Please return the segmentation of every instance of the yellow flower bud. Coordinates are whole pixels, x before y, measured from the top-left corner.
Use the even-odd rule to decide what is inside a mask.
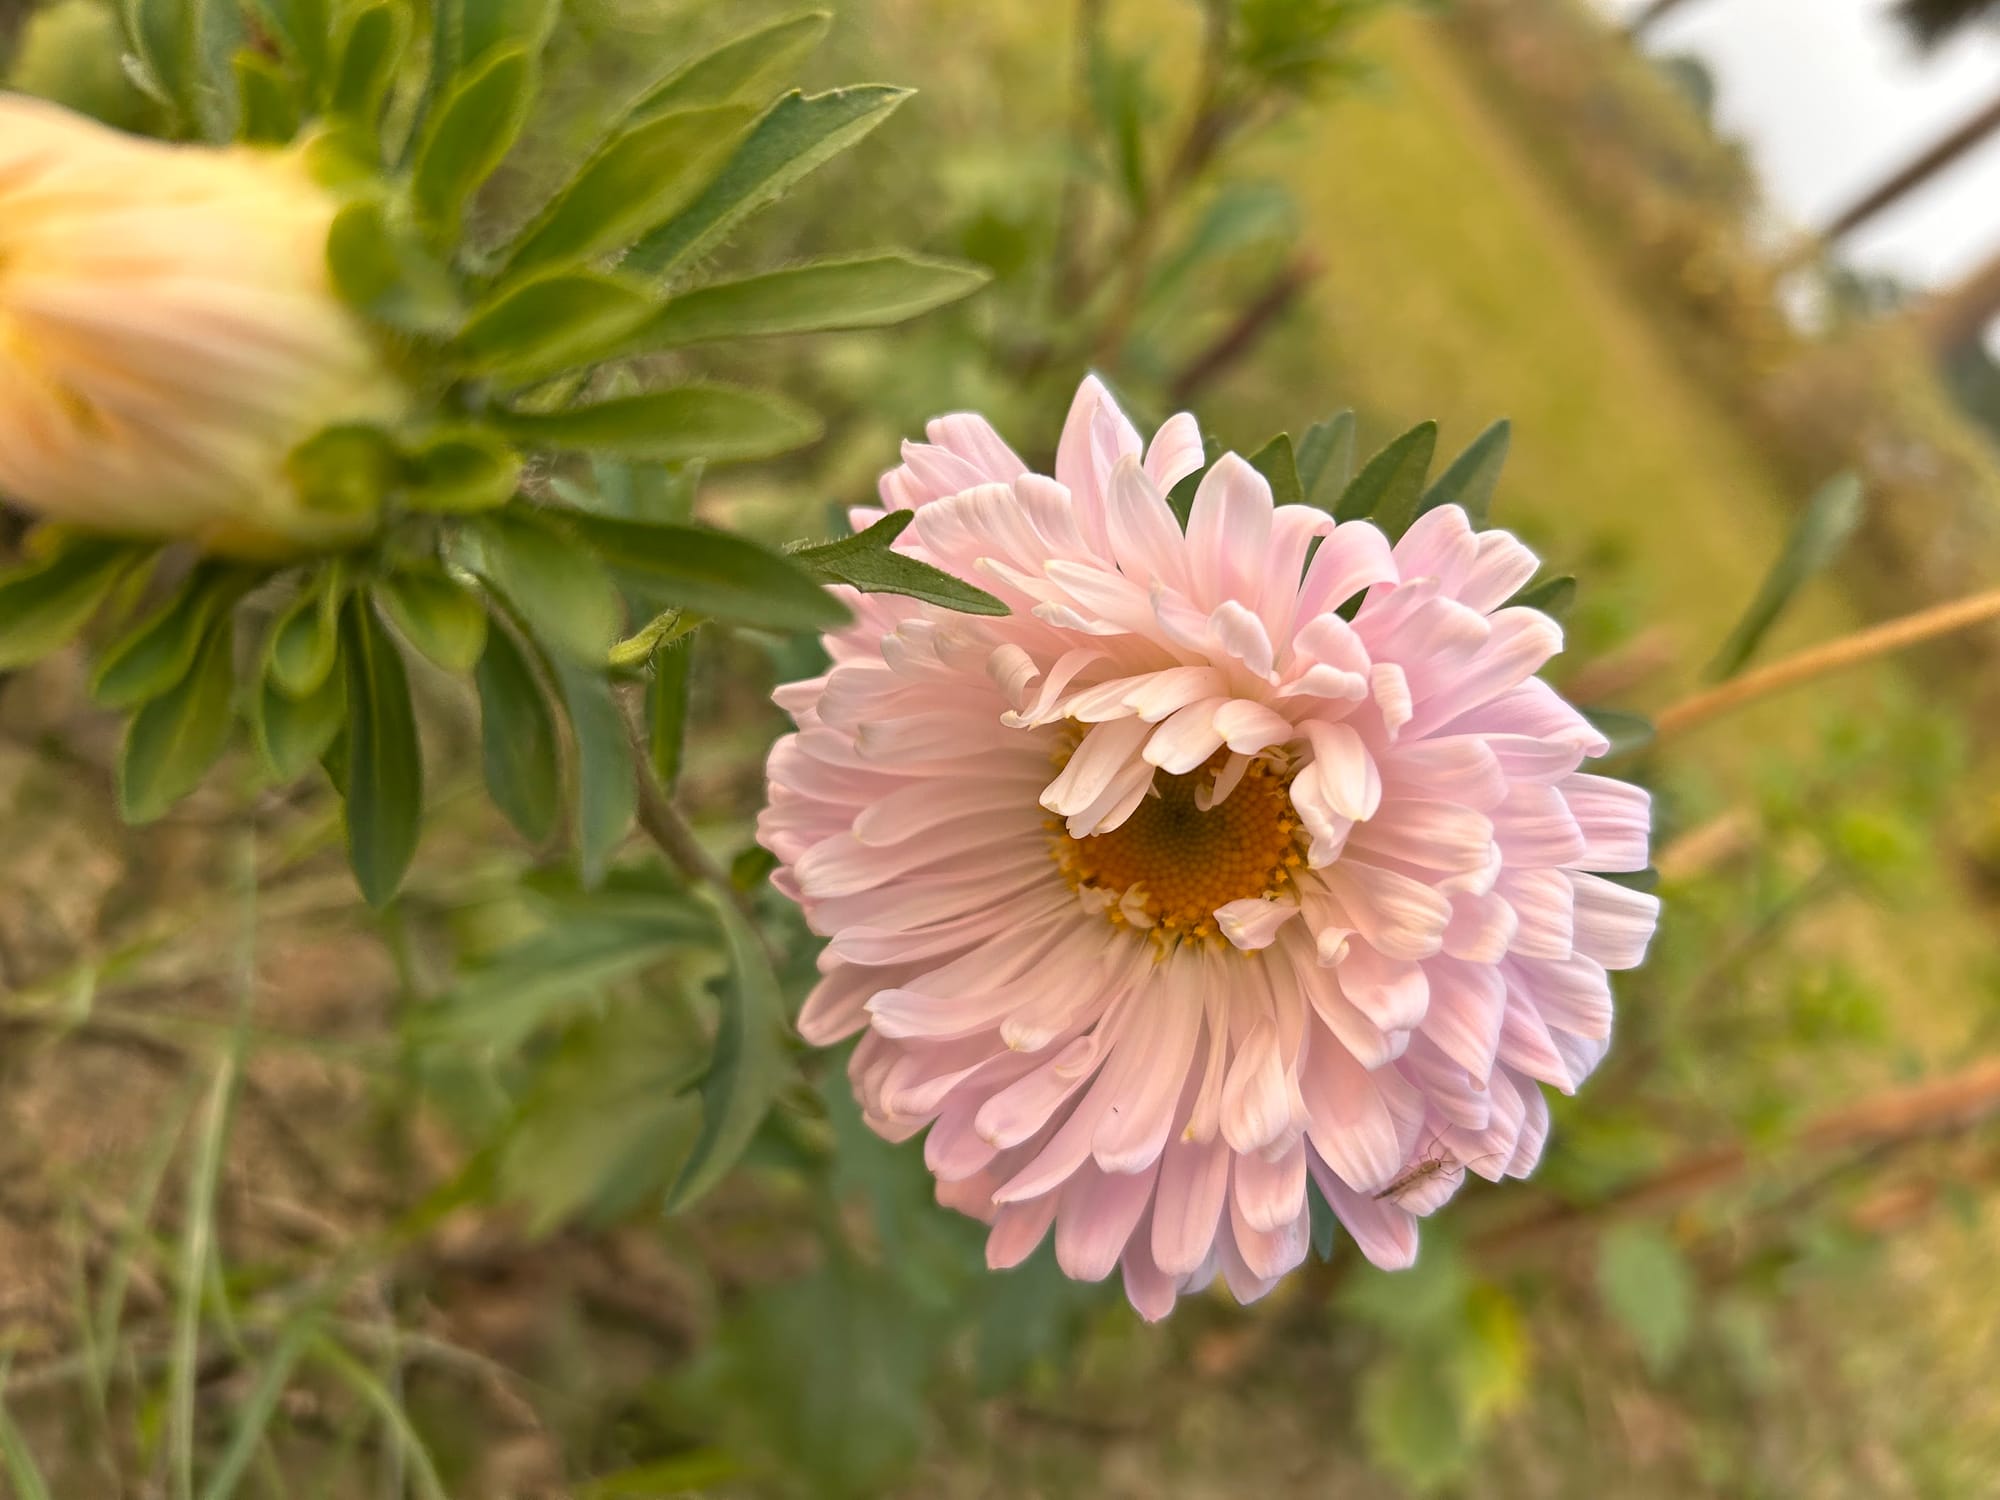
[[[297,152],[173,145],[123,135],[45,101],[0,92],[0,495],[70,525],[113,533],[194,539],[212,552],[267,557],[363,536],[376,524],[374,514],[319,509],[287,479],[286,456],[328,425],[394,421],[409,399],[365,326],[338,300],[328,281],[325,242],[339,202],[312,178]]]

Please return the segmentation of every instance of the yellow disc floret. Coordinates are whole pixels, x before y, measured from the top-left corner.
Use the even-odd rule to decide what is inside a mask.
[[[1298,821],[1288,798],[1287,778],[1279,767],[1263,760],[1252,763],[1227,798],[1205,810],[1201,804],[1227,752],[1190,774],[1155,774],[1152,791],[1122,825],[1108,832],[1079,839],[1068,835],[1060,820],[1052,820],[1052,852],[1067,881],[1079,891],[1102,894],[1106,916],[1113,922],[1147,927],[1161,942],[1217,936],[1214,910],[1238,899],[1276,897],[1286,889],[1301,858],[1295,843]]]

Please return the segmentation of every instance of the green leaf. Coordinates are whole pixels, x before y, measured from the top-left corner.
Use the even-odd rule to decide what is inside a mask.
[[[1678,1248],[1662,1232],[1646,1224],[1628,1223],[1610,1227],[1599,1241],[1596,1268],[1597,1290],[1608,1313],[1631,1335],[1649,1369],[1658,1376],[1671,1367],[1685,1348],[1693,1329],[1697,1289],[1692,1269]]]
[[[506,259],[504,275],[511,279],[542,269],[584,261],[621,248],[682,210],[714,180],[754,118],[749,108],[733,105],[669,113],[634,125],[598,149],[523,232]]]
[[[821,630],[849,619],[847,610],[792,560],[735,535],[699,527],[655,526],[580,513],[571,518],[578,535],[625,578],[660,602],[713,617],[780,630]]]
[[[1274,503],[1279,506],[1304,503],[1304,490],[1289,434],[1279,433],[1247,460],[1269,482]]]
[[[449,272],[407,231],[391,224],[380,201],[366,199],[348,204],[336,214],[329,231],[327,253],[330,278],[338,295],[364,315],[404,332],[431,335],[449,333],[464,316],[456,283]]]
[[[342,613],[342,645],[349,715],[346,787],[346,822],[349,856],[363,895],[371,906],[381,907],[395,895],[414,854],[422,827],[423,771],[415,718],[404,665],[395,644],[362,594],[349,595]]]
[[[704,909],[681,894],[655,893],[638,910],[630,903],[584,902],[570,907],[548,928],[505,949],[487,964],[462,977],[456,988],[417,1016],[409,1027],[415,1041],[452,1046],[474,1045],[498,1055],[510,1053],[555,1014],[693,944],[713,944],[716,924]]]
[[[845,584],[865,592],[896,593],[965,613],[994,616],[1009,614],[1008,606],[995,596],[963,582],[933,566],[893,551],[891,545],[915,517],[912,511],[893,511],[857,535],[824,544],[797,549],[787,556],[821,582]]]
[[[509,1130],[499,1159],[499,1181],[504,1194],[525,1204],[529,1235],[541,1235],[574,1218],[599,1225],[612,1223],[661,1198],[681,1170],[699,1134],[702,1116],[699,1101],[686,1091],[704,1063],[702,1039],[691,1035],[680,1008],[661,1004],[655,995],[570,1026],[554,1056],[543,1066]]]
[[[685,64],[639,99],[630,113],[635,117],[647,117],[665,112],[727,103],[760,96],[783,80],[823,39],[832,21],[828,11],[808,11],[772,23],[734,39]]]
[[[197,104],[201,50],[201,19],[206,7],[203,0],[121,0],[121,9],[132,51],[146,78],[169,107],[178,123],[191,128],[199,119]]]
[[[1506,602],[1506,607],[1525,607],[1539,610],[1557,619],[1564,617],[1575,600],[1577,582],[1574,576],[1565,574],[1535,581],[1522,589]]]
[[[440,8],[448,6],[457,13],[455,61],[461,66],[479,65],[493,49],[518,45],[538,54],[550,35],[560,14],[560,0],[438,0]]]
[[[610,859],[630,829],[636,809],[635,769],[625,719],[616,701],[604,665],[571,661],[551,652],[550,665],[566,704],[577,751],[577,835],[581,877],[585,887],[594,887],[604,878]]]
[[[502,432],[523,446],[602,452],[639,460],[682,462],[698,459],[716,462],[764,458],[802,446],[820,436],[821,424],[811,412],[782,397],[719,385],[700,384],[655,391],[552,412],[495,412],[492,419]]]
[[[232,622],[226,613],[212,621],[198,641],[190,669],[140,708],[128,725],[119,761],[119,803],[126,822],[140,825],[155,820],[196,787],[226,748],[232,724],[231,702],[234,687]]]
[[[261,24],[261,29],[276,41],[280,49],[294,64],[315,97],[326,75],[328,63],[328,45],[333,33],[329,0],[251,0],[251,9]]]
[[[303,103],[288,73],[277,63],[257,51],[239,50],[232,62],[240,104],[239,138],[247,144],[280,145],[289,142],[299,131],[303,118]]]
[[[715,340],[882,327],[911,319],[972,294],[990,280],[990,272],[967,263],[929,259],[898,252],[859,258],[817,262],[736,281],[711,284],[680,295],[634,333],[628,343],[629,351],[666,349]]]
[[[1352,478],[1355,456],[1356,420],[1351,409],[1309,427],[1297,447],[1297,466],[1305,501],[1331,514]]]
[[[265,674],[280,691],[296,700],[317,693],[333,670],[338,651],[339,613],[347,585],[345,569],[336,563],[317,571],[274,621],[266,640]]]
[[[602,662],[619,632],[619,603],[609,575],[591,551],[547,513],[519,506],[479,516],[468,529],[479,550],[471,570],[490,581],[524,621],[541,646],[553,653],[593,664]]]
[[[534,56],[523,48],[510,48],[497,52],[475,71],[457,80],[424,125],[416,146],[410,187],[411,209],[417,224],[433,245],[449,246],[457,237],[466,205],[511,149],[524,127],[537,88],[538,70]]]
[[[301,503],[314,512],[332,516],[362,517],[375,514],[401,481],[402,461],[388,434],[379,428],[357,424],[325,428],[293,449],[286,459],[286,475]]]
[[[218,615],[226,614],[247,589],[252,578],[243,569],[227,564],[210,562],[198,565],[168,601],[109,647],[95,669],[91,683],[92,698],[108,708],[128,708],[160,696],[182,680],[193,667]]]
[[[479,597],[440,570],[401,569],[387,576],[376,588],[376,597],[385,614],[407,641],[432,662],[454,675],[470,672],[483,654],[487,625],[486,611]]]
[[[596,489],[579,488],[580,499],[572,500],[582,508],[621,518],[657,523],[683,523],[693,518],[695,498],[705,465],[698,459],[676,464],[636,464],[600,455],[591,462]]]
[[[1209,470],[1220,458],[1225,450],[1219,438],[1212,433],[1202,432],[1203,460],[1201,467],[1187,474],[1178,481],[1167,495],[1168,504],[1183,532],[1190,522],[1193,500]]]
[[[352,13],[344,29],[329,90],[330,109],[372,128],[377,121],[406,44],[410,27],[408,13],[400,6],[382,0]]]
[[[1421,514],[1445,505],[1456,504],[1463,508],[1476,528],[1486,525],[1493,494],[1508,453],[1511,439],[1511,424],[1503,419],[1492,424],[1471,443],[1424,494],[1416,512]]]
[[[96,612],[112,589],[155,549],[150,545],[80,535],[62,538],[52,552],[0,576],[0,669],[16,667],[41,659],[74,638]]]
[[[641,239],[626,259],[629,270],[663,275],[708,251],[749,215],[777,199],[812,171],[871,132],[910,95],[911,90],[881,85],[864,85],[807,96],[794,91],[780,99],[757,123],[718,177],[685,210]]]
[[[569,270],[511,285],[490,303],[476,311],[453,345],[453,355],[465,368],[522,383],[603,359],[630,348],[659,320],[663,303],[643,284],[631,278],[585,270]]]
[[[17,1500],[51,1500],[51,1492],[27,1442],[15,1423],[4,1401],[4,1391],[13,1356],[10,1348],[0,1359],[0,1464],[4,1464],[10,1487]]]
[[[346,686],[344,676],[330,672],[315,690],[303,698],[294,698],[279,689],[268,677],[258,685],[252,709],[253,729],[257,747],[268,768],[279,782],[290,782],[301,776],[328,751],[344,722],[346,711]]]
[[[552,836],[561,803],[561,752],[554,715],[526,655],[505,627],[496,620],[489,625],[485,648],[475,672],[481,707],[483,769],[489,795],[505,817],[530,843],[543,844]]]
[[[649,753],[652,769],[663,790],[671,797],[676,787],[685,755],[686,724],[689,708],[694,642],[691,637],[662,643],[652,654],[652,674],[646,696]]]
[[[1370,459],[1342,493],[1332,512],[1338,520],[1372,519],[1393,540],[1398,539],[1413,519],[1437,439],[1437,424],[1427,420],[1403,434]]]
[[[1420,1493],[1431,1493],[1462,1480],[1471,1470],[1476,1453],[1450,1372],[1432,1351],[1398,1348],[1383,1353],[1362,1378],[1356,1415],[1369,1460]]]
[[[1746,665],[1799,590],[1814,575],[1826,568],[1837,556],[1862,521],[1865,496],[1858,476],[1843,472],[1816,491],[1754,599],[1707,670],[1711,679],[1720,680],[1733,676]]]
[[[703,1119],[701,1137],[668,1198],[668,1210],[681,1211],[710,1191],[736,1162],[793,1073],[786,1044],[785,1008],[779,983],[757,936],[730,902],[709,895],[708,900],[721,925],[728,959],[728,974],[717,985],[720,1014],[712,1058],[701,1088]]]
[[[475,513],[500,507],[513,498],[519,486],[522,464],[520,456],[489,430],[477,427],[439,429],[423,436],[408,450],[402,495],[405,504],[415,510],[453,514]]]

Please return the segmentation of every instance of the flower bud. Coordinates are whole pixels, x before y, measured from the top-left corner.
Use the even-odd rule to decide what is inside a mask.
[[[372,508],[329,510],[287,477],[287,457],[327,426],[394,421],[409,399],[366,327],[335,297],[326,268],[326,236],[340,203],[312,178],[298,152],[174,145],[126,136],[39,99],[0,93],[0,496],[70,525],[111,533],[193,539],[211,552],[271,557],[367,535],[377,521]]]

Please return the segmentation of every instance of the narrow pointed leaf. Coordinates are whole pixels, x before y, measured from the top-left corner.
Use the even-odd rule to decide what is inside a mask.
[[[342,648],[348,705],[345,805],[349,857],[363,894],[371,906],[381,906],[395,896],[414,854],[420,836],[423,801],[423,772],[416,724],[404,664],[393,641],[362,594],[349,595],[342,614]]]
[[[250,581],[244,570],[226,564],[204,563],[195,568],[172,598],[107,649],[90,681],[93,699],[107,707],[126,709],[167,692],[192,669],[218,615],[226,613],[244,593]]]
[[[505,434],[523,446],[588,451],[653,462],[732,461],[769,457],[807,444],[820,436],[821,424],[811,412],[779,396],[718,385],[689,385],[549,412],[497,412],[492,419]]]
[[[667,1198],[669,1211],[681,1211],[711,1190],[738,1160],[793,1072],[787,1053],[785,1011],[780,986],[755,933],[728,902],[707,897],[722,927],[728,961],[727,977],[717,986],[720,1014],[713,1056],[700,1090],[703,1113],[702,1132],[690,1160]]]
[[[910,95],[911,90],[881,85],[864,85],[808,96],[794,92],[783,97],[760,119],[723,170],[687,208],[641,239],[627,258],[627,268],[642,273],[664,274],[706,253],[752,213],[776,200],[812,171],[871,132]]]
[[[753,119],[750,109],[729,105],[667,114],[638,123],[600,148],[522,234],[508,257],[506,274],[510,279],[541,269],[583,261],[621,248],[681,211],[715,180]]]
[[[508,48],[495,53],[475,71],[456,82],[427,121],[416,149],[410,189],[412,213],[433,244],[447,245],[454,241],[467,203],[513,147],[525,123],[538,81],[536,59],[524,48]]]
[[[303,119],[303,102],[288,73],[277,63],[259,52],[239,51],[232,63],[241,109],[237,138],[250,145],[282,145],[296,137]]]
[[[1843,472],[1816,491],[1754,599],[1708,669],[1709,677],[1719,680],[1733,676],[1746,665],[1799,590],[1810,578],[1831,564],[1859,525],[1864,513],[1864,494],[1858,476]]]
[[[119,763],[119,802],[127,822],[141,824],[157,819],[197,786],[227,746],[232,723],[233,665],[233,628],[226,614],[207,627],[188,671],[137,711],[127,727]]]
[[[639,342],[655,343],[641,332],[656,324],[664,310],[661,300],[635,279],[587,270],[570,270],[511,285],[500,297],[475,312],[452,346],[452,353],[465,369],[524,382],[597,361]]]
[[[730,41],[684,65],[642,97],[631,111],[635,117],[744,100],[757,100],[779,84],[823,40],[832,20],[827,11],[808,11],[772,23]]]
[[[895,253],[816,263],[731,282],[711,284],[680,295],[634,333],[629,344],[634,351],[670,348],[715,340],[881,327],[908,320],[970,295],[990,280],[990,273],[973,265]]]
[[[1342,412],[1307,429],[1297,446],[1297,466],[1305,502],[1331,513],[1353,476],[1355,452],[1356,422],[1352,410]]]
[[[1507,605],[1532,608],[1559,619],[1566,615],[1575,598],[1578,583],[1573,575],[1563,574],[1533,582],[1507,601]]]
[[[576,751],[577,785],[576,827],[580,873],[585,888],[595,887],[604,877],[611,858],[630,829],[636,809],[635,767],[625,722],[603,666],[570,661],[552,654],[549,659],[567,708]]]
[[[1444,505],[1457,504],[1463,508],[1476,528],[1486,524],[1492,497],[1508,453],[1511,436],[1511,424],[1504,419],[1494,423],[1469,445],[1425,493],[1418,508],[1419,515]]]
[[[478,517],[470,529],[480,548],[474,569],[494,585],[545,648],[587,662],[602,662],[618,633],[620,608],[610,579],[599,560],[567,530],[551,518],[522,506]]]
[[[507,629],[497,620],[489,624],[485,648],[475,673],[481,706],[483,768],[489,795],[508,821],[531,843],[542,844],[552,836],[560,806],[561,752],[553,712],[525,654]]]
[[[1003,601],[929,564],[893,551],[891,545],[915,516],[913,511],[894,511],[858,535],[824,544],[801,548],[787,554],[790,560],[824,583],[842,583],[865,592],[900,594],[964,613],[997,616],[1011,612]]]
[[[95,614],[113,588],[153,550],[150,546],[81,535],[64,539],[53,553],[0,576],[0,670],[36,661],[71,640]]]
[[[1415,513],[1436,442],[1437,428],[1435,421],[1426,421],[1409,430],[1371,458],[1344,490],[1333,511],[1338,520],[1371,519],[1394,540],[1406,530]]]
[[[482,600],[442,571],[403,569],[384,579],[376,590],[379,603],[400,634],[424,656],[449,673],[462,674],[471,671],[483,653],[487,623]]]
[[[403,8],[387,3],[377,3],[355,11],[346,26],[331,81],[329,100],[332,111],[372,127],[377,119],[408,39],[409,19]]]
[[[791,558],[770,551],[740,536],[693,526],[656,526],[579,513],[571,521],[580,537],[634,586],[659,602],[716,618],[778,629],[818,630],[838,625],[848,619],[848,611]]]
[[[685,756],[686,724],[690,699],[694,642],[692,637],[661,643],[652,656],[652,674],[647,693],[648,746],[652,768],[664,792],[673,795]]]
[[[1304,493],[1302,481],[1289,434],[1280,433],[1247,460],[1269,483],[1274,504],[1282,506],[1303,503]]]

